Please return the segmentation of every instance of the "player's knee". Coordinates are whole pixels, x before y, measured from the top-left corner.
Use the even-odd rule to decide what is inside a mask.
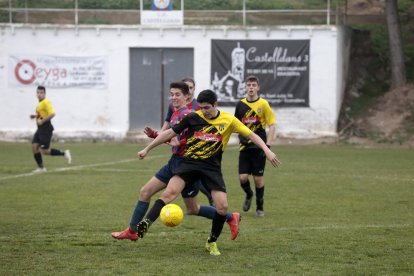
[[[163,193],[161,198],[163,199],[165,203],[170,202],[171,202],[179,195],[179,191],[173,190],[165,190]]]
[[[145,186],[141,188],[139,192],[140,198],[140,200],[147,201],[149,201],[152,195],[151,191],[146,187]]]
[[[48,149],[39,148],[40,153],[44,155],[50,155],[50,150]]]
[[[216,203],[216,210],[219,214],[224,215],[227,213],[228,206],[227,201],[226,203],[222,203],[220,204]]]
[[[264,186],[264,182],[263,179],[256,179],[255,177],[254,181],[255,179],[254,184],[255,182],[255,187],[260,188]]]
[[[239,179],[241,183],[246,183],[248,180],[248,175],[239,175]]]
[[[36,144],[32,144],[32,151],[34,154],[39,152],[39,148]]]

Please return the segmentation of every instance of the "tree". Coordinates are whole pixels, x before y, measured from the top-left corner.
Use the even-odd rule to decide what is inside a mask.
[[[397,7],[397,0],[385,0],[385,9],[389,38],[390,51],[391,73],[391,84],[392,88],[398,88],[404,86],[406,83],[406,73],[402,43],[398,12]]]

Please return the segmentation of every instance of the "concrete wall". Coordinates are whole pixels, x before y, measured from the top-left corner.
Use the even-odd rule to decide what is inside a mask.
[[[310,39],[310,108],[275,108],[277,119],[277,136],[283,138],[299,138],[304,139],[328,137],[333,138],[337,137],[337,122],[345,86],[345,78],[349,55],[349,38],[341,27],[333,26],[285,26],[263,27],[199,26],[167,27],[161,28],[138,26],[107,26],[39,25],[19,25],[0,24],[0,96],[1,100],[0,121],[0,139],[25,139],[31,136],[35,130],[34,122],[27,116],[32,113],[37,103],[35,86],[17,88],[10,85],[8,78],[8,70],[14,70],[8,66],[8,56],[13,55],[98,56],[108,56],[108,70],[109,80],[107,88],[94,90],[78,88],[48,89],[47,96],[52,102],[56,110],[56,116],[53,121],[55,128],[55,136],[61,138],[100,138],[121,139],[125,138],[129,129],[129,48],[134,47],[194,47],[194,77],[197,83],[198,91],[208,88],[210,83],[211,39]],[[235,108],[223,108],[232,113]]]

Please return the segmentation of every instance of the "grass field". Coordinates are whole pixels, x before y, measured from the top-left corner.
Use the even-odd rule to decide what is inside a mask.
[[[230,146],[224,155],[223,170],[228,188],[230,210],[242,212],[241,233],[235,241],[231,241],[228,227],[226,224],[218,243],[222,255],[214,258],[204,251],[204,244],[209,234],[210,220],[198,217],[185,217],[183,224],[175,228],[165,227],[157,220],[145,238],[136,242],[114,240],[110,235],[112,231],[122,230],[127,226],[136,202],[138,189],[169,159],[169,149],[165,146],[155,149],[146,160],[138,161],[135,156],[142,145],[101,143],[53,144],[58,148],[70,148],[75,162],[69,166],[63,158],[43,157],[49,172],[39,175],[29,174],[35,167],[29,143],[0,143],[0,275],[34,274],[41,275],[71,274],[122,275],[196,275],[201,274],[276,275],[296,274],[309,275],[414,275],[414,150],[398,148],[367,148],[349,145],[272,146],[283,163],[281,169],[273,169],[269,163],[266,171],[265,218],[255,218],[254,210],[243,214],[241,207],[244,196],[238,182],[237,171],[237,149]],[[200,194],[199,200],[206,205],[207,199]],[[176,203],[184,207],[181,197]]]

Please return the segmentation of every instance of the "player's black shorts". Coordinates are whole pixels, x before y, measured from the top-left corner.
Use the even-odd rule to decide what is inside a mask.
[[[173,154],[166,165],[163,166],[155,175],[156,178],[166,184],[168,184],[169,180],[173,177],[175,172],[177,168],[181,163],[184,159],[183,157]],[[182,197],[185,198],[191,198],[196,196],[199,192],[200,187],[201,183],[200,181],[197,181],[191,185],[186,185],[181,193]]]
[[[49,149],[53,133],[53,127],[50,123],[49,125],[42,126],[38,128],[34,135],[32,140],[32,144],[36,143],[40,145],[40,148],[45,149]]]
[[[266,162],[266,157],[263,150],[254,148],[255,149],[247,149],[243,151],[240,152],[239,157],[239,174],[250,174],[256,176],[263,176]]]
[[[184,159],[180,165],[177,169],[175,174],[180,176],[185,182],[186,186],[191,185],[198,180],[202,181],[209,190],[216,190],[226,192],[226,189],[220,166],[214,165],[204,160]]]

